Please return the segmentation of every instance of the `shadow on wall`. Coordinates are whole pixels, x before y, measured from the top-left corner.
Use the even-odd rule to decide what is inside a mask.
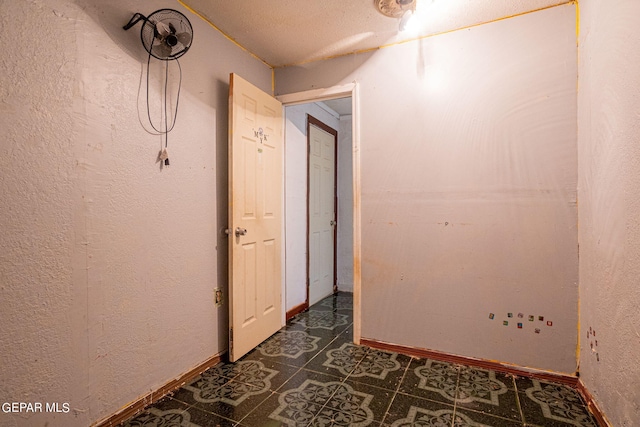
[[[217,233],[217,285],[223,288],[224,295],[229,296],[228,246],[229,240],[225,230],[228,226],[228,184],[229,180],[228,169],[228,106],[229,82],[216,79],[215,84],[214,98],[210,101],[221,107],[216,110],[216,173],[217,217],[218,221],[216,225]],[[226,348],[228,343],[228,333],[229,325],[228,310],[218,310],[218,342],[219,348]],[[228,304],[228,297],[226,303]]]
[[[131,1],[119,1],[105,2],[98,0],[74,0],[74,3],[89,17],[104,30],[105,34],[109,36],[113,43],[122,49],[122,51],[137,61],[141,61],[146,59],[146,51],[142,48],[139,34],[140,30],[139,24],[128,31],[123,31],[123,26],[130,20],[134,13],[140,12],[146,15],[143,11],[131,10]],[[130,36],[132,32],[138,32],[137,37]]]
[[[355,80],[361,80],[362,70],[366,68],[366,63],[374,57],[377,53],[387,48],[380,48],[358,53],[352,53],[326,60],[318,60],[307,63],[279,68],[275,68],[276,78],[276,95],[281,95],[316,89],[330,87],[351,82]],[[434,54],[426,48],[425,40],[421,38],[412,42],[416,50],[416,75],[423,78],[430,73],[429,65],[435,61]],[[380,79],[384,78],[385,70],[381,70]]]
[[[276,86],[275,95],[280,95],[321,88],[328,88],[340,84],[354,80],[351,76],[355,76],[356,72],[372,57],[374,51],[367,51],[369,52],[349,54],[341,57],[334,58],[329,61],[320,60],[304,64],[275,69],[276,77]]]

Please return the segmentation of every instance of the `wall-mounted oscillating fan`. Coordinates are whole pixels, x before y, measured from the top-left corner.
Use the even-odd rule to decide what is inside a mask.
[[[147,66],[147,112],[150,124],[157,135],[164,135],[164,147],[158,155],[158,161],[165,166],[169,166],[169,160],[167,151],[168,141],[168,134],[174,127],[177,117],[180,88],[182,80],[182,69],[177,59],[186,53],[190,47],[193,39],[193,29],[188,18],[178,11],[171,9],[160,9],[146,16],[136,12],[127,24],[123,27],[126,31],[142,19],[141,39],[144,47],[149,54]],[[151,119],[149,104],[149,70],[152,56],[158,59],[165,61],[164,94],[161,99],[161,105],[164,112],[164,120],[160,122],[164,129],[156,127]],[[168,91],[169,67],[169,60],[176,60],[180,75],[177,94],[175,98],[175,112],[171,125],[169,125],[169,117],[167,113],[167,105],[169,101]]]
[[[127,30],[140,21],[144,21],[141,31],[141,39],[144,47],[149,54],[160,60],[171,60],[179,58],[187,52],[191,45],[193,37],[193,29],[188,18],[178,11],[171,9],[161,9],[152,13],[146,17],[139,13],[135,13],[129,22],[123,28]]]

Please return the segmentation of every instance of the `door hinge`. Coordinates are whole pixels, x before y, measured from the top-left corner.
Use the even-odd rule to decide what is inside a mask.
[[[229,331],[229,352],[231,353],[233,349],[233,328],[230,328]]]

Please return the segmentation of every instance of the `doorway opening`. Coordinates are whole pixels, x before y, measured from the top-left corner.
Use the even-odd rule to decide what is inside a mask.
[[[285,223],[284,266],[283,277],[285,285],[283,317],[289,319],[328,295],[334,293],[334,287],[325,285],[314,289],[314,266],[321,266],[326,271],[330,269],[337,291],[353,293],[354,327],[354,342],[360,341],[359,209],[359,171],[356,84],[331,90],[311,91],[277,97],[284,105],[285,147]],[[310,185],[313,181],[309,168],[312,164],[308,135],[310,128],[323,128],[336,132],[334,183],[324,184],[324,192],[319,196],[325,199],[335,199],[335,219],[324,218],[332,228],[325,228],[323,235],[327,236],[334,232],[335,242],[330,264],[314,255],[314,246],[321,246],[322,238],[316,238],[314,243],[312,218],[309,203],[313,203]]]

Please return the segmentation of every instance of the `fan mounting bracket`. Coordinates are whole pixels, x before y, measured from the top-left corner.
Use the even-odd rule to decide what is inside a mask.
[[[382,14],[388,17],[395,18],[400,18],[408,10],[414,11],[416,6],[416,0],[374,0],[374,4],[377,10]]]

